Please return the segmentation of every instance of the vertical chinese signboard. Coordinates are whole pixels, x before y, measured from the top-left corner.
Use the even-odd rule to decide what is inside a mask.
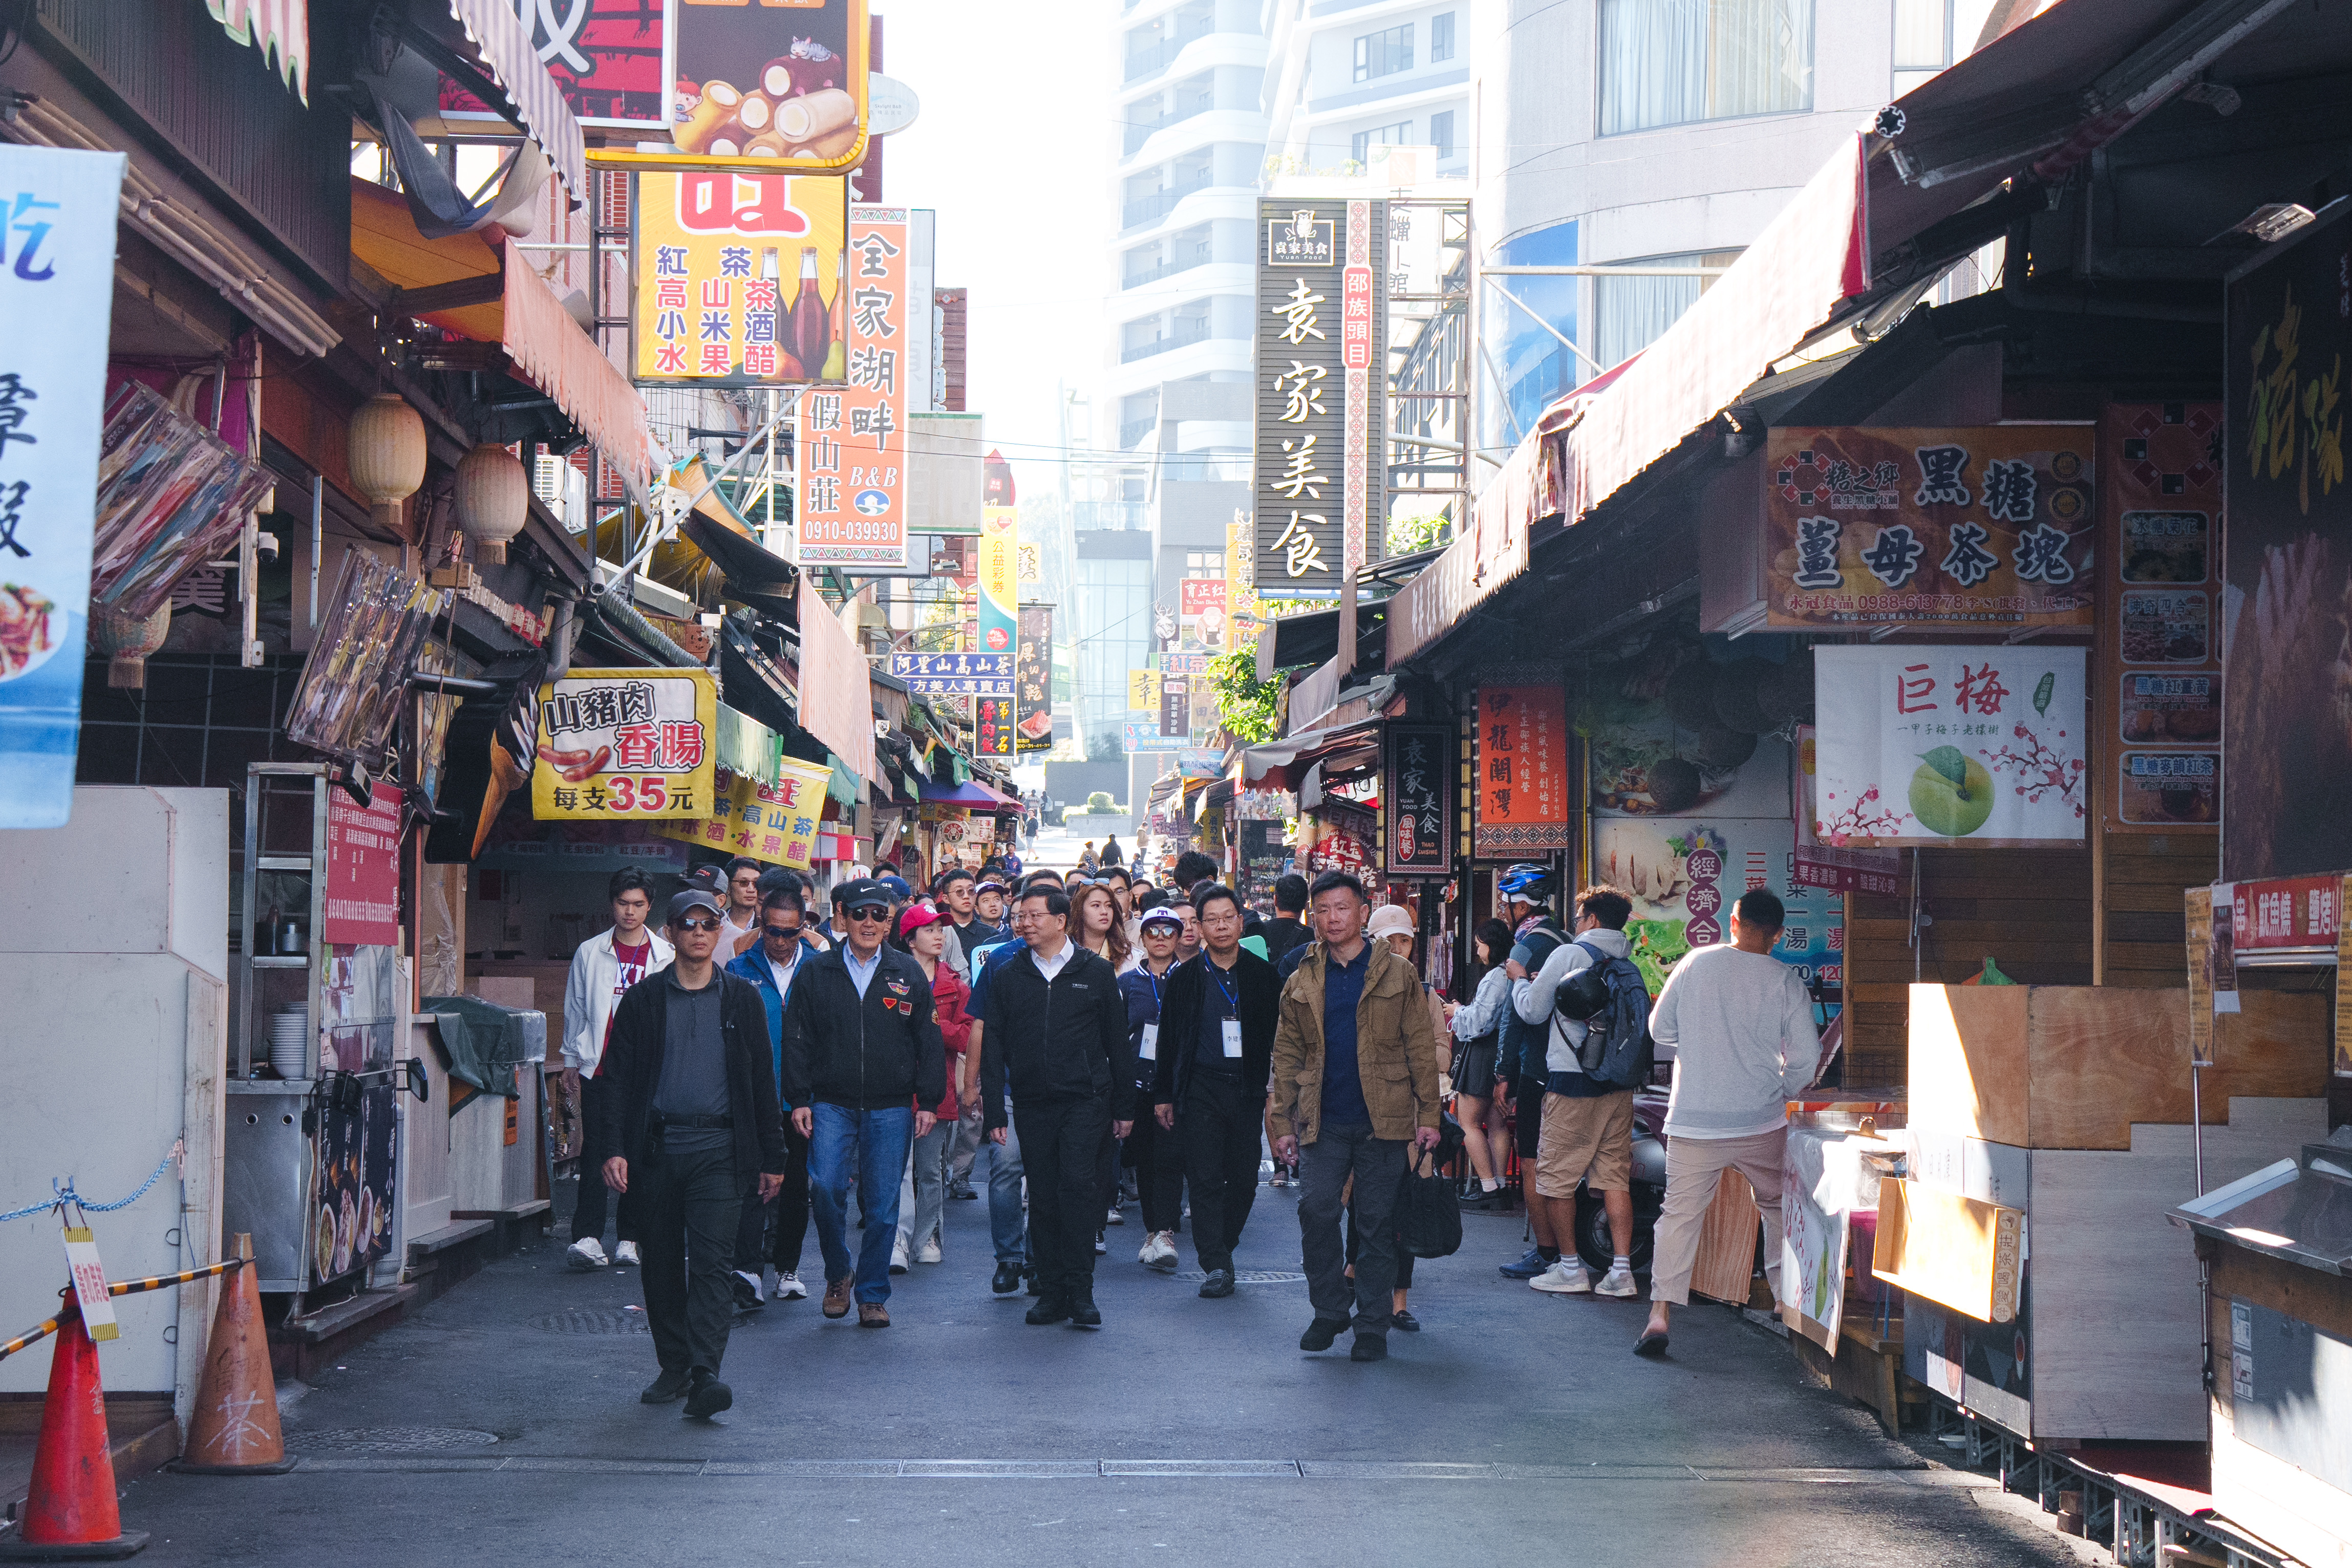
[[[1446,725],[1391,723],[1385,728],[1382,800],[1387,820],[1382,846],[1382,866],[1390,875],[1443,877],[1451,874],[1452,860],[1449,834],[1452,813],[1451,727]]]
[[[2221,600],[2230,605],[2222,723],[2229,777],[2222,802],[2222,874],[2235,880],[2352,869],[2352,813],[2345,810],[2343,780],[2352,770],[2352,737],[2342,718],[2346,595],[2352,587],[2352,490],[2346,469],[2346,357],[2352,333],[2344,298],[2352,211],[2339,204],[2231,278],[2225,290],[2224,353],[2226,432],[2222,444],[2228,519]],[[2175,621],[2168,630],[2185,640],[2196,630]]]
[[[1958,429],[1780,427],[1769,433],[1764,517],[1769,626],[1825,628],[1855,623],[1968,622],[2051,627],[2090,625],[2095,590],[2093,432],[2081,426],[2025,424]]]
[[[78,751],[98,463],[113,282],[118,198],[127,160],[121,154],[0,145],[0,201],[8,204],[0,236],[0,828],[56,828],[68,821]]]
[[[330,790],[327,830],[328,881],[322,941],[337,945],[396,945],[400,940],[399,897],[402,798],[397,791],[378,790],[368,807],[362,807],[342,790]]]
[[[1226,615],[1228,647],[1235,650],[1254,643],[1260,631],[1262,612],[1255,592],[1255,559],[1252,513],[1236,507],[1226,531],[1225,563],[1227,588]]]
[[[981,653],[1013,656],[1016,683],[1018,678],[1020,633],[1017,603],[1018,514],[1012,506],[984,507],[979,553],[976,634]],[[1014,753],[1014,715],[1013,699],[984,695],[976,698],[975,721],[981,755],[1011,758]]]
[[[648,669],[574,669],[565,678],[540,685],[537,751],[532,775],[532,816],[538,820],[642,821],[707,817],[715,800],[717,695],[714,681],[707,670]]]
[[[1051,695],[1053,606],[1034,605],[1019,609],[1017,651],[1015,661],[1015,751],[1043,753],[1053,747],[1053,725]]]
[[[638,276],[633,327],[636,381],[751,388],[843,379],[846,350],[842,345],[840,279],[845,218],[845,183],[837,178],[703,171],[685,173],[650,172],[641,176],[635,214]]]
[[[2147,833],[2219,826],[2222,680],[2216,593],[2220,571],[2223,424],[2220,404],[2176,403],[2110,404],[2099,426],[2103,527],[2099,695],[2103,823],[2109,831]]]
[[[1568,729],[1563,686],[1543,685],[1481,685],[1476,694],[1478,723],[1474,855],[1481,859],[1520,859],[1571,845],[1574,799],[1568,779]]]
[[[1255,591],[1265,599],[1337,599],[1344,574],[1378,558],[1387,517],[1385,316],[1383,292],[1377,285],[1385,269],[1387,205],[1378,200],[1261,201],[1259,214],[1255,461]]]
[[[1163,678],[1160,685],[1160,694],[1159,734],[1163,737],[1183,737],[1189,736],[1192,720],[1190,699],[1190,677],[1171,675]]]
[[[905,208],[856,206],[850,211],[845,278],[841,287],[846,308],[844,388],[804,392],[795,454],[800,486],[796,523],[800,564],[904,568],[908,549],[905,490],[906,464],[908,216]]]
[[[2087,759],[2084,649],[1990,646],[1819,646],[1817,659],[1816,835],[1828,842],[1865,847],[1969,841],[1988,845],[2081,841],[2084,836]]]

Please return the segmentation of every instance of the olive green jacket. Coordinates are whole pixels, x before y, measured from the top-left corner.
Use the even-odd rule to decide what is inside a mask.
[[[1438,1128],[1442,1113],[1436,1048],[1420,980],[1412,965],[1380,943],[1370,943],[1371,955],[1357,1011],[1357,1053],[1361,1091],[1378,1139],[1411,1140],[1418,1127]],[[1325,1051],[1323,1027],[1325,948],[1318,941],[1284,987],[1273,1050],[1268,1117],[1274,1136],[1296,1135],[1303,1145],[1315,1143],[1318,1133]]]

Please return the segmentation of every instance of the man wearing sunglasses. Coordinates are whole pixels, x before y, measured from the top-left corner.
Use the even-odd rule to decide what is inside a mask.
[[[782,1189],[772,1204],[746,1204],[737,1248],[735,1296],[738,1309],[757,1311],[761,1305],[762,1263],[771,1261],[778,1273],[774,1300],[803,1299],[808,1292],[797,1275],[809,1222],[809,1141],[788,1119],[784,1130],[788,1157]],[[796,884],[774,886],[762,899],[760,923],[753,929],[759,940],[727,965],[726,972],[749,981],[759,990],[766,1011],[772,1058],[778,1083],[782,1082],[782,1023],[803,962],[819,952],[807,937],[804,903]]]
[[[688,1416],[708,1417],[731,1406],[731,1392],[718,1378],[732,1317],[730,1270],[743,1205],[754,1186],[762,1203],[779,1192],[787,1160],[763,1009],[756,989],[712,963],[725,921],[713,892],[691,886],[670,899],[666,920],[675,956],[671,965],[629,988],[616,1008],[603,1075],[605,1086],[595,1101],[606,1186],[626,1199],[642,1248],[646,1314],[662,1373],[639,1396],[650,1405],[684,1397]]]
[[[783,1094],[795,1126],[810,1142],[811,1197],[828,1281],[822,1311],[829,1320],[846,1316],[855,1295],[860,1326],[888,1327],[889,1265],[896,1235],[900,1183],[912,1141],[931,1131],[934,1106],[946,1096],[946,1049],[935,1019],[930,983],[915,958],[885,944],[892,915],[890,894],[877,880],[860,878],[835,888],[834,897],[845,937],[833,952],[802,959],[782,1027]],[[854,1263],[845,1237],[847,1188],[854,1163],[863,1237]]]

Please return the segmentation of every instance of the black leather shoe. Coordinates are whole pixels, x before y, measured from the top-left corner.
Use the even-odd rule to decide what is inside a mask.
[[[1074,1299],[1068,1307],[1068,1317],[1073,1326],[1087,1328],[1099,1328],[1102,1323],[1102,1315],[1090,1295],[1087,1294]]]
[[[1399,1310],[1391,1313],[1391,1322],[1392,1328],[1408,1333],[1419,1333],[1423,1325],[1408,1311]]]
[[[1320,1352],[1330,1348],[1339,1333],[1349,1327],[1351,1320],[1325,1318],[1318,1314],[1302,1334],[1298,1343],[1300,1350],[1309,1352]]]
[[[732,1402],[730,1387],[706,1371],[697,1373],[684,1406],[685,1416],[698,1418],[708,1418],[730,1407]]]
[[[1387,1358],[1388,1353],[1385,1335],[1359,1333],[1354,1340],[1350,1354],[1351,1361],[1361,1363],[1377,1362]]]
[[[1045,1293],[1035,1271],[1033,1268],[1023,1270],[1026,1294],[1032,1297],[1041,1297]]]
[[[1000,1262],[991,1281],[991,1291],[997,1296],[1013,1295],[1021,1291],[1023,1281],[1022,1271],[1018,1265],[1011,1262]]]
[[[1071,1310],[1068,1304],[1056,1296],[1042,1296],[1036,1303],[1024,1313],[1024,1321],[1032,1326],[1045,1326],[1066,1320],[1071,1316]]]
[[[690,1385],[689,1374],[683,1370],[674,1371],[665,1370],[640,1393],[641,1404],[656,1405],[672,1402],[685,1396]]]
[[[1202,1298],[1213,1299],[1231,1296],[1234,1291],[1235,1284],[1233,1273],[1230,1270],[1219,1269],[1209,1271],[1198,1293]]]

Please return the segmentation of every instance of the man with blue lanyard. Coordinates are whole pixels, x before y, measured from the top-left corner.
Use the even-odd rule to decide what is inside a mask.
[[[771,1260],[778,1273],[774,1300],[804,1299],[808,1291],[796,1274],[809,1223],[809,1141],[790,1120],[790,1105],[783,1106],[788,1162],[780,1196],[768,1204],[746,1203],[737,1238],[735,1300],[739,1312],[761,1308],[762,1263]],[[804,936],[805,907],[796,884],[773,887],[762,899],[758,942],[725,965],[726,972],[749,981],[759,990],[765,1008],[774,1071],[780,1084],[782,1077],[782,1028],[793,984],[804,957],[814,957],[819,950]],[[769,1246],[763,1259],[762,1234],[768,1232]]]
[[[999,1298],[1019,1295],[1026,1280],[1030,1293],[1036,1293],[1036,1281],[1030,1262],[1024,1189],[1025,1173],[1019,1140],[1007,1119],[1007,1136],[1003,1144],[983,1143],[990,1154],[989,1202],[992,1236],[997,1267],[991,1284],[992,1293]],[[1019,906],[1014,906],[1010,934],[1003,939],[976,947],[971,953],[972,995],[965,1006],[973,1021],[966,1053],[966,1081],[971,1103],[982,1104],[977,1069],[984,1033],[982,1013],[995,969],[1025,951],[1026,923]]]
[[[1173,1272],[1179,1261],[1173,1236],[1181,1221],[1183,1173],[1181,1144],[1152,1116],[1139,1113],[1126,1146],[1133,1156],[1146,1238],[1138,1256],[1142,1264],[1162,1273]],[[1119,977],[1138,1065],[1138,1091],[1149,1098],[1155,1091],[1160,1020],[1167,977],[1173,967],[1184,920],[1176,911],[1162,907],[1146,911],[1139,920],[1143,961]]]

